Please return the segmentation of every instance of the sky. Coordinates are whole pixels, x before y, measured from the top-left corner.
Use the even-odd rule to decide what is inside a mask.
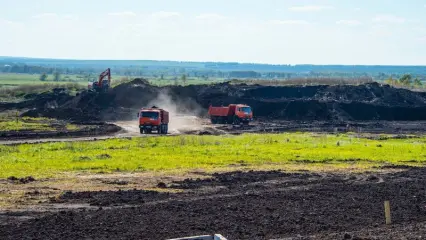
[[[0,0],[0,56],[38,57],[45,58],[80,59],[105,59],[203,61],[283,64],[406,65],[426,65],[426,0],[248,0],[36,0]]]

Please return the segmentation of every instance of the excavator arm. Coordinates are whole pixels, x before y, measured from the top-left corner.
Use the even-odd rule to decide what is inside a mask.
[[[110,68],[107,68],[106,70],[99,75],[98,86],[102,86],[102,82],[105,77],[108,77],[108,85],[110,85],[111,81],[111,77]]]
[[[93,91],[100,92],[106,91],[110,88],[111,84],[111,73],[110,68],[108,68],[100,74],[99,77],[98,81],[92,82],[94,83],[89,84],[88,89],[89,87],[89,91]],[[107,81],[103,80],[106,78],[104,77],[107,77]]]

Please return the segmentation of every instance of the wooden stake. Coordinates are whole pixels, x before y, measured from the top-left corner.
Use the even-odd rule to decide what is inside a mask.
[[[390,203],[389,201],[385,201],[384,203],[385,213],[386,224],[388,225],[391,224],[391,218],[390,207]]]

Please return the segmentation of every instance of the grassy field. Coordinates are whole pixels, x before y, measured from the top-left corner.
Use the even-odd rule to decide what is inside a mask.
[[[40,76],[39,74],[14,74],[16,73],[4,74],[0,73],[0,86],[17,86],[25,84],[26,85],[52,84],[61,84],[78,83],[87,86],[87,80],[82,80],[76,75],[61,75],[61,82],[56,82],[52,81],[53,77],[49,75],[48,81],[44,82],[39,80]],[[151,83],[157,85],[173,85],[177,82],[171,77],[165,77],[164,79],[156,78],[148,78]],[[219,82],[223,81],[223,79],[212,79],[206,80],[199,78],[189,77],[186,82],[186,84],[199,84]],[[121,83],[130,81],[138,77],[130,77],[118,75],[112,75],[112,81],[114,85]],[[178,77],[177,84],[183,84],[183,81]]]
[[[27,74],[0,74],[0,85],[10,85],[29,84],[33,84],[42,82],[39,79],[40,76],[39,75]]]
[[[286,134],[249,134],[237,136],[190,136],[156,137],[125,139],[114,139],[90,142],[47,143],[39,144],[26,144],[14,146],[0,146],[0,178],[30,176],[41,177],[50,177],[67,172],[83,172],[104,173],[119,172],[170,171],[184,172],[196,169],[211,170],[236,166],[244,166],[259,167],[270,166],[285,168],[286,164],[312,165],[316,168],[327,166],[332,166],[336,168],[349,165],[356,169],[364,169],[385,164],[424,164],[426,160],[426,137],[419,138],[374,140],[347,135],[335,135],[304,133],[290,133]]]
[[[26,130],[31,131],[54,131],[55,129],[51,127],[47,121],[46,122],[36,121],[27,121],[26,119],[16,120],[5,120],[1,119],[0,122],[0,132],[7,131],[22,131]]]
[[[57,120],[53,119],[43,118],[17,117],[9,116],[13,114],[11,114],[7,116],[0,116],[0,135],[2,132],[17,131],[27,131],[38,132],[55,131],[58,129],[52,125],[57,124]],[[68,130],[72,131],[78,129],[77,125],[71,124],[66,124],[65,127]]]

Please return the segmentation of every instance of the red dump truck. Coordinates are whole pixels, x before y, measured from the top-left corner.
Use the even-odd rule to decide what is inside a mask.
[[[154,106],[150,108],[142,108],[138,113],[139,124],[140,132],[142,135],[144,133],[149,134],[153,132],[151,131],[157,131],[158,134],[168,134],[169,112],[163,109]]]
[[[226,124],[224,123],[233,124],[240,124],[242,123],[247,125],[251,121],[253,120],[253,113],[251,107],[247,105],[243,104],[231,104],[228,106],[214,107],[210,105],[208,112],[210,119],[212,124]]]

